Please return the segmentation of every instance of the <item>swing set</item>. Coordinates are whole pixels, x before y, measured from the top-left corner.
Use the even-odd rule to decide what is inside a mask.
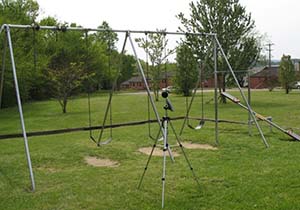
[[[166,130],[162,123],[162,119],[159,114],[148,84],[149,72],[148,59],[148,55],[146,55],[146,60],[147,78],[145,75],[132,38],[131,34],[145,34],[147,40],[147,34],[163,33],[165,35],[196,36],[195,37],[200,38],[204,36],[211,40],[211,46],[213,61],[214,87],[214,104],[215,116],[214,120],[215,126],[215,140],[216,144],[219,144],[219,137],[218,128],[220,120],[218,114],[218,83],[217,78],[218,70],[217,66],[218,54],[220,54],[226,62],[229,71],[227,72],[231,74],[245,104],[244,108],[248,110],[249,115],[256,126],[266,147],[270,147],[269,146],[257,121],[257,113],[253,111],[242,89],[241,88],[233,70],[217,38],[217,34],[211,33],[194,33],[147,31],[113,30],[108,31],[113,32],[125,34],[121,55],[125,53],[126,42],[129,41],[138,70],[141,76],[146,89],[148,101],[148,120],[141,122],[126,123],[125,125],[134,125],[148,123],[149,137],[157,141],[161,133],[164,139],[167,135]],[[6,56],[6,46],[8,46],[9,51],[17,101],[22,130],[22,134],[17,134],[23,136],[27,161],[29,170],[32,191],[35,191],[35,185],[34,176],[32,168],[29,149],[26,129],[23,114],[22,104],[20,94],[18,83],[17,72],[14,57],[12,40],[11,39],[11,29],[25,29],[44,30],[61,31],[65,32],[70,31],[81,31],[85,32],[85,38],[87,39],[88,32],[103,32],[108,30],[106,30],[99,28],[95,29],[89,28],[69,27],[47,26],[19,25],[3,24],[0,29],[0,34],[5,31],[4,49],[3,54],[3,59]],[[112,141],[113,137],[112,132],[112,127],[123,126],[121,125],[112,125],[112,102],[113,94],[116,88],[118,79],[120,72],[122,61],[120,61],[117,72],[112,80],[112,87],[109,93],[109,97],[101,126],[92,126],[92,124],[90,90],[88,90],[88,113],[89,127],[64,130],[46,132],[48,134],[76,131],[89,131],[89,138],[99,146],[107,144]],[[205,121],[204,117],[203,94],[203,85],[204,65],[199,65],[199,74],[196,86],[193,91],[192,97],[187,107],[186,116],[182,119],[185,119],[180,132],[181,134],[186,123],[190,129],[197,130],[203,128]],[[189,114],[200,83],[201,91],[201,100],[202,106],[201,111],[201,118],[198,125],[192,126],[189,121]],[[155,122],[159,127],[159,131],[156,137],[151,136],[150,131],[150,123]],[[4,78],[5,59],[2,60],[1,82],[0,97],[0,101],[1,103]],[[110,128],[109,137],[104,140],[104,129]],[[111,70],[111,49],[108,49],[109,58],[108,61],[108,66]],[[91,131],[97,129],[101,129],[97,138]],[[154,121],[150,119],[151,107],[155,117]],[[36,66],[36,56],[33,60]],[[37,133],[34,135],[41,135],[41,133]],[[191,165],[188,166],[192,169]],[[293,137],[295,135],[289,135]],[[86,46],[88,49],[88,44]]]

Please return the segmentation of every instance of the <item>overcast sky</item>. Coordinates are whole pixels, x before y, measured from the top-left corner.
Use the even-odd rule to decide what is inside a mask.
[[[107,21],[113,29],[150,30],[162,29],[166,28],[169,31],[176,31],[181,22],[175,17],[180,11],[189,16],[189,4],[190,0],[86,0],[82,1],[76,0],[37,0],[42,11],[41,15],[44,16],[50,15],[55,17],[61,21],[74,22],[84,27],[88,27],[93,28],[101,25],[102,21]],[[272,54],[273,59],[280,59],[283,54],[288,54],[295,58],[300,58],[300,0],[240,0],[240,3],[246,7],[247,11],[251,13],[252,17],[255,21],[258,31],[262,34],[266,34],[274,45]]]

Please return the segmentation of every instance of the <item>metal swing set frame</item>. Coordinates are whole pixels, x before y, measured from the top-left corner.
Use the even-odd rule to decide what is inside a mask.
[[[218,93],[217,86],[218,88],[217,75],[218,71],[217,64],[217,58],[218,50],[225,60],[230,72],[234,79],[253,121],[257,128],[266,147],[268,147],[268,144],[260,127],[256,119],[255,113],[250,106],[247,99],[240,86],[233,70],[221,46],[215,33],[195,33],[173,32],[163,31],[165,32],[151,31],[125,30],[113,30],[113,29],[108,31],[119,33],[125,34],[125,38],[123,47],[121,53],[124,53],[127,40],[129,40],[137,65],[140,75],[141,75],[146,88],[148,98],[155,116],[155,120],[159,127],[162,135],[166,136],[162,121],[157,109],[150,91],[147,79],[144,73],[144,71],[137,54],[131,34],[139,34],[162,33],[167,35],[196,36],[200,38],[203,36],[210,37],[213,48],[214,72],[214,79],[215,87],[214,94],[215,116],[215,141],[217,145],[219,142],[218,121]],[[65,32],[70,31],[99,32],[103,32],[108,30],[97,28],[98,29],[75,27],[47,26],[23,25],[3,24],[0,29],[0,35],[4,32],[6,37],[4,46],[1,75],[0,94],[0,102],[1,104],[2,97],[4,78],[6,51],[6,47],[8,45],[10,57],[14,83],[18,107],[19,114],[24,142],[27,161],[30,177],[32,191],[35,191],[35,181],[31,161],[26,128],[23,115],[22,105],[18,83],[17,73],[14,56],[13,45],[11,38],[11,29],[25,29],[44,30],[61,31]],[[104,126],[111,106],[112,98],[119,72],[118,72],[114,80],[110,94],[101,132],[103,133]],[[101,137],[99,137],[97,143],[97,144],[101,144]]]

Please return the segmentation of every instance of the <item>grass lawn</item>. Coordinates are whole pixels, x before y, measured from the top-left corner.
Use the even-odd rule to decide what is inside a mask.
[[[113,133],[113,141],[107,145],[98,148],[89,138],[89,132],[77,132],[57,135],[30,137],[29,142],[32,162],[36,183],[36,192],[29,192],[30,183],[22,138],[0,141],[0,210],[34,209],[59,209],[126,210],[153,210],[161,208],[161,195],[162,157],[153,157],[143,181],[142,187],[138,191],[137,187],[148,157],[138,151],[139,148],[151,146],[153,142],[148,136],[148,125],[114,128]],[[200,189],[197,185],[182,153],[177,147],[172,148],[181,155],[175,158],[175,164],[167,159],[165,202],[165,209],[170,210],[229,209],[271,209],[300,209],[300,167],[298,163],[300,156],[300,142],[292,141],[290,137],[273,128],[272,132],[267,124],[260,122],[270,148],[266,149],[255,127],[252,128],[253,136],[248,136],[248,125],[219,124],[220,144],[217,150],[184,149],[200,181]],[[24,115],[27,131],[35,131],[88,126],[87,99],[83,97],[77,97],[68,102],[68,114],[62,114],[58,102],[54,101],[33,102],[24,105]],[[287,95],[282,91],[252,91],[252,106],[255,111],[263,115],[273,117],[273,121],[285,128],[293,128],[294,132],[300,134],[300,92],[296,90]],[[113,99],[113,124],[118,123],[143,120],[147,120],[147,95],[127,93],[129,94],[116,94]],[[181,137],[183,141],[214,145],[214,123],[206,122],[203,128],[197,132],[186,127]],[[0,110],[0,134],[16,133],[21,131],[17,107]],[[229,119],[247,122],[248,113],[237,105],[230,102],[219,107],[220,119]],[[92,96],[92,119],[93,125],[101,124],[108,97],[100,94]],[[88,165],[84,160],[88,156],[110,159],[119,163],[119,167],[96,167]],[[170,116],[183,116],[185,109],[184,97],[171,94],[170,98],[176,110]],[[192,107],[191,116],[201,117],[201,99],[198,94]],[[210,102],[205,104],[205,118],[214,118],[214,103]],[[162,100],[156,104],[161,117],[164,113],[163,106],[165,101]],[[182,119],[172,122],[178,134],[182,123]],[[203,96],[206,103],[213,98],[213,94],[208,92]],[[171,145],[175,144],[175,135],[170,132],[169,141]],[[156,134],[157,124],[151,124],[152,135]],[[197,125],[197,121],[190,120],[191,124]],[[109,131],[105,130],[104,136],[108,137]],[[237,92],[231,93],[241,98]],[[99,131],[94,131],[94,136],[98,135]],[[150,118],[155,118],[153,112]]]

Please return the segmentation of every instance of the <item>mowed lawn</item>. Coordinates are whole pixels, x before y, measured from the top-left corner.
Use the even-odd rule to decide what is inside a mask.
[[[30,181],[22,138],[0,140],[0,209],[6,210],[33,209],[84,209],[111,210],[128,209],[132,210],[161,209],[162,175],[163,157],[152,158],[140,189],[137,187],[145,166],[148,156],[139,152],[139,148],[152,146],[153,142],[149,137],[148,125],[113,128],[113,141],[109,144],[98,147],[90,140],[88,131],[28,138],[36,184],[36,192],[30,192]],[[199,180],[200,188],[194,180],[186,160],[178,147],[173,133],[169,131],[169,143],[179,155],[173,163],[167,158],[165,200],[165,210],[231,209],[300,209],[300,142],[295,141],[286,135],[264,123],[260,122],[270,148],[266,149],[254,125],[251,130],[253,135],[249,136],[247,125],[219,123],[219,144],[216,150],[184,149]],[[37,131],[88,126],[88,105],[86,96],[80,96],[69,101],[67,114],[62,114],[59,105],[55,100],[24,104],[24,114],[27,131]],[[252,91],[252,106],[255,111],[265,116],[272,116],[273,121],[286,129],[292,128],[294,132],[300,134],[300,92],[296,90],[287,95],[282,90],[270,91]],[[112,112],[112,124],[147,120],[147,98],[145,94],[118,93],[113,96]],[[186,127],[181,137],[181,141],[215,146],[214,123],[206,122],[201,130],[196,131]],[[17,107],[0,110],[0,135],[21,132]],[[100,125],[102,121],[108,98],[108,94],[94,94],[91,100],[92,125]],[[219,106],[219,118],[247,122],[248,113],[235,104],[230,102]],[[186,106],[184,97],[170,93],[169,97],[176,111],[169,113],[171,117],[184,116]],[[96,167],[86,164],[85,157],[93,157],[118,161],[118,167]],[[213,93],[208,92],[204,94],[204,118],[214,118]],[[201,97],[199,93],[194,101],[191,112],[191,117],[201,117]],[[160,116],[164,114],[164,99],[155,103]],[[171,121],[178,134],[183,120]],[[151,125],[151,135],[155,136],[157,131],[157,123]],[[200,122],[190,119],[190,124],[195,126]],[[104,139],[109,137],[109,129],[104,131]],[[230,91],[234,95],[241,98],[238,92]],[[99,130],[92,133],[96,138],[99,134]],[[155,119],[152,111],[151,118]]]

